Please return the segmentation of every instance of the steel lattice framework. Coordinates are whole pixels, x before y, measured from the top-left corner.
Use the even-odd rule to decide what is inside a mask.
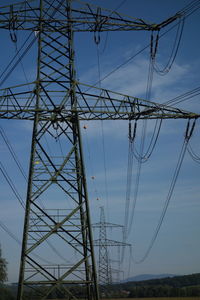
[[[115,223],[106,222],[104,207],[100,207],[100,222],[98,223],[93,224],[92,227],[95,228],[99,229],[99,238],[94,240],[93,245],[99,248],[99,262],[98,275],[99,283],[101,287],[101,293],[105,287],[109,288],[108,286],[113,283],[113,278],[112,273],[114,272],[120,274],[120,252],[120,248],[131,247],[131,244],[114,240],[108,239],[107,236],[107,228],[114,229],[121,228],[123,233],[124,227],[123,229],[123,225],[113,224]],[[118,253],[118,259],[114,261],[114,257],[111,259],[108,247],[117,247]],[[112,268],[111,265],[112,262],[117,262],[119,265],[119,269],[117,270]],[[118,282],[120,281],[119,279]]]
[[[73,36],[76,31],[87,31],[91,32],[127,30],[159,30],[181,16],[177,15],[160,24],[148,24],[139,19],[127,19],[117,13],[102,9],[79,1],[63,0],[33,0],[0,8],[0,28],[9,30],[13,33],[17,30],[27,30],[34,31],[38,46],[37,77],[33,83],[7,88],[0,91],[0,118],[5,119],[32,120],[33,124],[32,142],[26,205],[18,295],[18,300],[24,299],[25,286],[43,286],[43,289],[38,289],[37,299],[47,299],[53,292],[58,291],[66,298],[77,299],[76,293],[71,293],[69,285],[79,285],[85,287],[85,299],[99,299],[98,292],[88,200],[79,121],[84,120],[126,119],[183,118],[196,118],[200,115],[171,107],[102,89],[91,88],[89,92],[84,91],[86,86],[77,81],[75,73]],[[45,245],[51,242],[63,250],[66,258],[75,252],[74,259],[69,261],[65,264],[57,263],[43,264],[39,256],[45,253]]]
[[[100,209],[100,222],[99,224],[95,224],[94,223],[93,228],[98,228],[99,226],[99,240],[95,240],[94,243],[99,245],[99,267],[98,272],[99,278],[98,278],[100,286],[101,285],[108,285],[112,283],[112,277],[110,261],[109,254],[106,242],[107,242],[107,237],[106,226],[104,209],[102,206]]]

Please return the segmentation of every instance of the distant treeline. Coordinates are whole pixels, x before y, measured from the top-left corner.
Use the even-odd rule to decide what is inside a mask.
[[[155,279],[136,282],[128,282],[120,284],[115,284],[107,286],[100,287],[101,297],[104,298],[137,298],[160,297],[193,297],[200,296],[200,273],[197,274],[171,277],[160,279]],[[16,286],[6,286],[0,285],[0,300],[15,300],[16,294]],[[86,292],[84,288],[79,286],[67,286],[67,289],[74,295],[78,298],[83,298]],[[42,295],[44,291],[45,287],[38,287],[31,291],[26,290],[26,295],[25,299],[30,300],[35,299],[37,295]],[[63,294],[59,291],[55,290],[50,296],[49,294],[49,299],[60,299],[65,298]]]
[[[173,287],[180,287],[193,286],[200,285],[200,273],[195,273],[197,274],[186,275],[180,276],[176,276],[158,279],[153,279],[141,281],[133,282],[128,282],[123,285],[127,286],[131,285],[138,286],[145,286],[143,285],[154,286],[165,285]]]
[[[199,286],[181,287],[171,287],[166,285],[166,286],[160,285],[162,286],[157,285],[155,286],[151,285],[153,286],[147,286],[133,287],[129,288],[129,293],[128,297],[131,298],[135,298],[133,297],[139,298],[158,297],[193,297],[200,296],[200,284]]]
[[[191,297],[200,296],[200,273],[196,274],[182,276],[178,276],[159,279],[145,280],[147,281],[131,282],[125,283],[122,285],[124,290],[128,291],[129,294],[128,297],[136,297],[140,298],[145,297]]]

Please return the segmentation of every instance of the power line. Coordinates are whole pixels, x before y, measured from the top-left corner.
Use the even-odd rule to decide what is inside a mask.
[[[156,120],[156,122],[152,136],[148,147],[145,153],[142,157],[134,145],[134,143],[133,142],[132,150],[133,154],[137,161],[141,159],[143,164],[144,163],[147,162],[147,161],[151,156],[154,150],[157,143],[161,128],[162,122],[164,120],[160,119],[162,120]]]
[[[12,180],[8,174],[1,161],[0,164],[0,171],[1,171],[3,175],[13,192],[19,202],[21,206],[25,209],[25,206],[24,201],[18,192]]]
[[[130,219],[128,227],[128,233],[129,235],[131,231],[134,218],[136,204],[138,196],[141,174],[142,165],[143,161],[143,156],[145,160],[145,162],[148,158],[144,156],[144,152],[146,135],[147,129],[147,121],[145,118],[142,123],[142,131],[140,145],[139,153],[137,163],[136,179],[135,184],[133,199],[132,209],[130,215]],[[157,50],[157,42],[154,47],[154,36],[152,31],[151,36],[151,43],[150,50],[149,65],[147,82],[146,91],[146,99],[149,100],[151,99],[152,88],[154,71],[155,59],[156,54]],[[154,132],[148,148],[146,152],[146,155],[151,146],[154,135],[156,130],[157,124],[157,120],[154,128]],[[129,147],[130,151],[131,150],[135,149],[133,147]],[[156,40],[158,40],[159,36],[157,32],[157,35]],[[131,142],[132,143],[131,139],[129,137],[129,143]],[[156,138],[154,145],[154,148],[157,140]],[[157,137],[158,139],[158,135],[160,131],[158,131]],[[134,143],[134,138],[133,141]],[[151,152],[152,153],[153,149]]]
[[[121,1],[117,7],[112,11],[115,12],[123,6],[127,1],[128,0],[124,0],[122,1]]]
[[[157,130],[158,119],[155,125],[153,134],[151,138],[150,143],[144,155],[145,140],[146,136],[147,124],[147,120],[144,120],[142,124],[142,135],[140,143],[140,147],[139,152],[135,153],[134,144],[136,133],[137,121],[135,121],[133,134],[131,127],[131,122],[129,122],[129,146],[128,161],[127,176],[126,197],[125,206],[124,229],[124,241],[126,241],[128,235],[131,231],[134,218],[136,203],[138,196],[140,179],[141,173],[142,163],[147,161],[151,155],[155,147],[160,131],[162,119],[160,121],[160,125]],[[154,38],[152,33],[151,38],[151,48],[149,63],[149,67],[147,83],[146,92],[146,99],[150,100],[152,87],[153,79],[154,68],[156,49],[153,49],[153,40]],[[130,199],[132,183],[133,159],[134,155],[137,159],[137,168],[135,186],[134,190],[132,208],[130,213]],[[125,253],[123,251],[122,260]],[[156,129],[157,133],[156,135]]]
[[[200,156],[195,153],[190,143],[188,143],[188,145],[187,150],[192,159],[197,163],[200,164]]]
[[[0,88],[3,84],[9,77],[15,69],[17,66],[22,60],[31,48],[37,39],[37,36],[35,36],[28,45],[25,49],[21,55],[19,56],[19,53],[20,49],[15,55],[15,57],[20,56],[19,57],[18,58],[14,65],[12,66],[10,70],[9,69],[6,75],[7,67],[5,70],[4,70],[0,77],[2,77],[4,78],[0,81]],[[24,44],[25,45],[29,38],[32,34],[32,31],[31,33],[26,40]],[[23,47],[19,48],[22,50]],[[4,73],[5,75],[4,77],[3,77]]]
[[[17,242],[20,246],[21,245],[21,241],[16,237],[16,235],[11,232],[5,224],[1,221],[0,222],[0,226],[12,239],[16,241],[16,244]]]
[[[20,171],[25,180],[27,181],[27,176],[17,156],[5,132],[1,125],[0,126],[0,134],[2,137],[5,143],[6,144],[9,151],[14,160]]]
[[[154,69],[158,75],[162,75],[162,76],[167,74],[171,69],[176,58],[180,45],[183,32],[184,26],[184,18],[182,18],[179,22],[175,39],[173,47],[169,58],[166,64],[163,68],[164,69],[160,69],[158,65],[155,62]]]
[[[113,10],[112,11],[109,15],[108,17],[110,17],[113,13],[114,12],[115,12],[125,4],[127,0],[123,0],[120,4],[119,2],[119,5]],[[99,51],[102,55],[103,54],[106,48],[108,41],[108,36],[109,32],[107,30],[105,40],[103,48],[101,52]],[[100,38],[100,35],[99,36]]]
[[[14,56],[9,63],[0,76],[1,81],[0,82],[0,88],[3,84],[9,77],[15,69],[19,63],[21,63],[22,60],[31,48],[37,39],[37,33],[20,56],[19,54],[23,49],[30,38],[33,34],[33,32],[31,32],[28,36],[24,43],[22,45],[18,51],[17,47],[16,50],[17,50]],[[57,8],[54,8],[54,10],[51,16],[49,16],[49,18],[53,17],[55,14],[57,10],[62,5],[60,2]],[[52,7],[56,0],[55,0],[50,4],[49,8],[46,13],[47,15],[48,10]],[[11,37],[11,38],[13,42],[17,42],[17,38],[16,35],[14,40],[13,41],[12,36]],[[11,66],[13,62],[14,62],[17,57],[19,57],[13,66],[12,68]],[[12,69],[8,70],[10,66],[11,68]],[[29,5],[27,1],[25,2]],[[2,80],[1,78],[4,76],[4,77]],[[11,35],[11,31],[10,34]],[[6,73],[7,71],[7,75]]]
[[[1,81],[0,82],[0,86],[4,83],[21,60],[21,56],[19,56],[19,54],[23,49],[28,41],[32,35],[33,33],[31,32],[28,36],[27,38],[22,45],[17,51],[14,56],[4,70],[1,74],[0,77]],[[18,60],[17,63],[15,63],[16,66],[15,67],[11,67],[14,69],[10,72],[11,71],[8,71],[12,64],[15,60],[18,56]],[[9,76],[8,73],[7,74],[6,76],[6,72],[8,72],[9,72]],[[3,79],[4,74],[5,76]]]
[[[105,183],[104,181],[105,187],[105,195],[106,199],[107,213],[107,218],[109,221],[109,210],[108,193],[108,185],[107,170],[106,161],[105,146],[104,131],[104,127],[103,120],[101,120],[101,130],[102,142],[103,158],[103,162],[105,178]],[[99,43],[96,42],[97,52],[97,60],[98,70],[99,84],[99,88],[101,88],[101,79],[100,81],[101,76],[100,59],[99,47]]]
[[[83,128],[85,129],[84,133],[85,131],[85,135],[86,139],[85,137],[87,149],[86,153],[87,151],[88,155],[88,158],[90,162],[91,173],[92,177],[91,177],[94,189],[94,193],[95,193],[96,200],[100,200],[99,196],[97,195],[99,195],[96,185],[95,178],[95,174],[94,170],[93,163],[91,155],[90,147],[88,137],[87,130],[87,126],[84,125]]]
[[[9,150],[11,154],[21,173],[26,181],[27,182],[28,180],[24,170],[8,138],[5,133],[5,132],[1,126],[0,127],[0,133]],[[0,161],[0,169],[4,177],[12,190],[14,194],[18,200],[21,206],[25,209],[25,205],[24,201],[17,190],[12,180],[11,179],[2,163]],[[55,253],[61,258],[65,261],[67,261],[51,243],[50,241],[46,240],[46,241],[49,246],[53,251]],[[11,234],[10,235],[11,237]]]
[[[114,73],[120,69],[127,64],[137,56],[143,52],[147,49],[148,49],[151,43],[148,43],[147,45],[142,48],[142,49],[135,53],[122,63],[118,65],[118,66],[108,73],[102,78],[98,81],[91,85],[91,87],[87,89],[87,91],[92,87],[94,87],[98,84],[106,79]],[[200,6],[197,6],[197,4],[200,4],[199,0],[195,1],[192,1],[191,4],[188,5],[177,13],[178,14],[180,14],[186,21],[186,17],[187,18],[194,13],[200,8]],[[180,24],[179,22],[174,25],[170,27],[170,28],[160,35],[159,36],[159,40],[173,29]],[[196,3],[193,3],[194,2]]]
[[[188,143],[193,133],[196,122],[196,120],[193,121],[192,125],[190,124],[190,120],[188,120],[185,136],[183,144],[181,149],[176,167],[173,176],[167,196],[166,200],[165,201],[164,206],[155,231],[148,247],[145,253],[141,259],[134,262],[138,264],[143,262],[148,256],[153,246],[154,245],[159,233],[165,217],[171,198],[177,181],[180,171],[183,161],[187,148]]]
[[[173,105],[181,103],[199,95],[200,93],[200,87],[197,87],[197,88],[190,90],[182,94],[171,99],[164,103],[164,105],[169,105],[173,104]]]
[[[142,132],[142,136],[140,146],[140,153],[135,149],[136,152],[134,154],[138,162],[135,187],[131,215],[129,225],[129,230],[128,228],[128,223],[130,207],[131,178],[132,176],[133,156],[130,151],[134,151],[134,140],[129,139],[129,151],[128,159],[127,180],[125,212],[125,232],[124,241],[127,237],[127,228],[129,233],[130,233],[132,226],[137,197],[138,193],[140,177],[142,161],[144,158],[144,163],[150,157],[155,147],[159,134],[161,126],[162,121],[161,119],[158,127],[157,134],[156,133],[157,121],[154,128],[154,132],[150,144],[144,156],[144,145],[146,133],[147,122],[146,119],[143,123]],[[151,96],[151,92],[153,77],[153,70],[155,70],[159,73],[164,75],[170,70],[175,59],[179,48],[183,30],[184,23],[184,19],[179,22],[179,24],[173,48],[167,64],[163,70],[158,70],[155,66],[155,57],[157,52],[158,42],[161,36],[159,38],[159,33],[157,33],[156,42],[153,46],[154,40],[153,33],[152,33],[150,46],[151,52],[149,67],[147,86],[146,95],[146,99],[149,99]],[[190,5],[186,8],[188,9],[181,13],[186,16],[190,11]]]
[[[19,246],[21,246],[21,242],[16,236],[16,235],[11,232],[9,228],[8,230],[8,228],[1,220],[0,222],[0,226],[2,230],[3,228],[3,231],[7,233]],[[38,258],[42,261],[49,264],[51,264],[53,263],[47,260],[48,259],[43,258],[39,255],[35,253],[33,255]]]

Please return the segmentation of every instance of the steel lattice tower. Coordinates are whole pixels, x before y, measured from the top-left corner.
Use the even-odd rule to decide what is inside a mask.
[[[107,246],[107,236],[106,225],[104,209],[102,206],[100,209],[100,223],[98,224],[94,224],[93,227],[99,227],[99,268],[98,270],[99,284],[103,286],[104,285],[108,285],[112,283],[112,277],[110,261],[109,254]]]
[[[106,287],[107,289],[109,285],[113,283],[112,273],[113,271],[117,273],[121,272],[120,271],[120,267],[118,270],[114,270],[111,265],[111,262],[116,262],[120,265],[120,248],[131,247],[131,244],[114,240],[108,239],[107,236],[107,228],[113,229],[120,228],[123,230],[123,226],[121,225],[116,224],[108,222],[106,222],[105,216],[104,207],[100,207],[100,222],[92,225],[93,228],[98,228],[99,230],[99,238],[94,240],[94,246],[98,247],[99,249],[99,266],[98,271],[99,283],[101,287],[101,291],[102,290]],[[108,248],[113,248],[117,246],[118,254],[117,260],[114,261],[114,257],[110,257]]]
[[[72,294],[69,289],[69,285],[79,285],[85,288],[85,299],[99,299],[98,292],[90,217],[80,129],[79,120],[118,120],[172,118],[197,118],[199,115],[171,107],[102,89],[93,88],[88,92],[83,92],[85,86],[76,80],[73,38],[75,32],[85,31],[98,33],[102,31],[130,30],[158,30],[180,17],[177,15],[160,24],[147,24],[143,20],[131,18],[127,19],[114,12],[74,1],[72,8],[71,0],[31,0],[0,8],[0,28],[14,32],[18,30],[27,30],[35,32],[35,39],[38,44],[37,77],[35,81],[31,83],[7,88],[0,91],[0,118],[5,119],[29,120],[33,122],[32,142],[26,203],[18,295],[18,300],[24,299],[25,286],[41,286],[45,287],[42,291],[38,292],[37,299],[46,299],[57,290],[66,298],[78,299],[76,294]],[[66,264],[51,262],[45,264],[40,260],[50,242],[63,251],[66,258],[70,258]],[[70,256],[75,252],[74,259]]]

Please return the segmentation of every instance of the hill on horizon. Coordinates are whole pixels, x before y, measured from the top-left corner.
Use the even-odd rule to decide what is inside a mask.
[[[180,276],[182,275],[172,274],[140,274],[142,275],[138,275],[131,277],[130,277],[124,280],[124,282],[128,282],[133,281],[135,282],[148,280],[155,279],[160,279],[170,277]]]

